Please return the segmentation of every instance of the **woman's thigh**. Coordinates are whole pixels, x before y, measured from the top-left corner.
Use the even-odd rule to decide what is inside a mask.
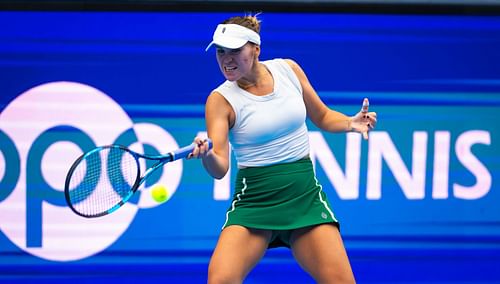
[[[208,279],[208,283],[241,283],[246,276],[262,257],[267,249],[271,235],[271,231],[251,229],[236,225],[232,225],[227,227],[222,231],[215,249],[211,258],[209,266]]]
[[[298,229],[293,232],[291,236],[291,245],[294,256],[301,266],[305,270],[319,283],[355,283],[354,277],[352,271],[347,254],[344,247],[343,242],[338,229],[334,224],[322,224],[314,226]]]

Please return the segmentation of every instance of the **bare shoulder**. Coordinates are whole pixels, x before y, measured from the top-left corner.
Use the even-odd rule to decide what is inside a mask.
[[[232,108],[229,103],[223,95],[218,92],[214,91],[207,98],[205,107],[207,113],[217,114],[219,115],[224,114],[228,115]]]
[[[288,58],[284,59],[284,60],[294,71],[298,69],[301,69],[298,63],[292,59]]]
[[[205,114],[208,121],[211,121],[221,119],[226,120],[230,127],[234,124],[235,118],[235,114],[233,108],[223,95],[218,92],[214,91],[208,97],[206,102],[205,109],[206,113]]]
[[[303,70],[299,64],[295,61],[292,59],[284,59],[287,63],[292,69],[297,76],[301,79],[306,76]]]
[[[207,105],[211,104],[210,105],[214,104],[218,106],[218,107],[222,107],[226,106],[230,107],[230,105],[229,103],[223,95],[216,91],[213,91],[208,97],[206,103]]]

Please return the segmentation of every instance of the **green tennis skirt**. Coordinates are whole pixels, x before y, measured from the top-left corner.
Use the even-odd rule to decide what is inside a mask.
[[[326,223],[332,223],[338,227],[338,222],[334,215],[328,200],[315,176],[312,163],[308,157],[295,162],[258,167],[239,169],[235,184],[235,191],[231,204],[226,213],[226,219],[223,228],[232,225],[239,225],[249,228],[270,230],[274,233],[269,247],[285,246],[290,247],[289,238],[292,231],[299,228]]]

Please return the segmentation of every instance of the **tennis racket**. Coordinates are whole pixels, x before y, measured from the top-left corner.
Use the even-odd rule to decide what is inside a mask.
[[[136,153],[128,148],[120,145],[110,145],[98,147],[82,155],[72,164],[66,177],[64,193],[66,201],[73,212],[83,217],[92,218],[103,216],[111,213],[115,211],[127,202],[134,194],[140,186],[155,170],[169,162],[187,157],[194,149],[196,145],[194,143],[171,152],[165,155],[153,156]],[[152,160],[157,162],[141,173],[140,159]],[[212,147],[212,141],[207,138],[209,149]]]

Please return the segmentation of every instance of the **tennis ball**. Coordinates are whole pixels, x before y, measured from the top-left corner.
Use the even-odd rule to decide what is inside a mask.
[[[151,191],[152,199],[159,203],[165,202],[168,198],[168,191],[166,186],[161,184],[158,184],[154,185]]]

